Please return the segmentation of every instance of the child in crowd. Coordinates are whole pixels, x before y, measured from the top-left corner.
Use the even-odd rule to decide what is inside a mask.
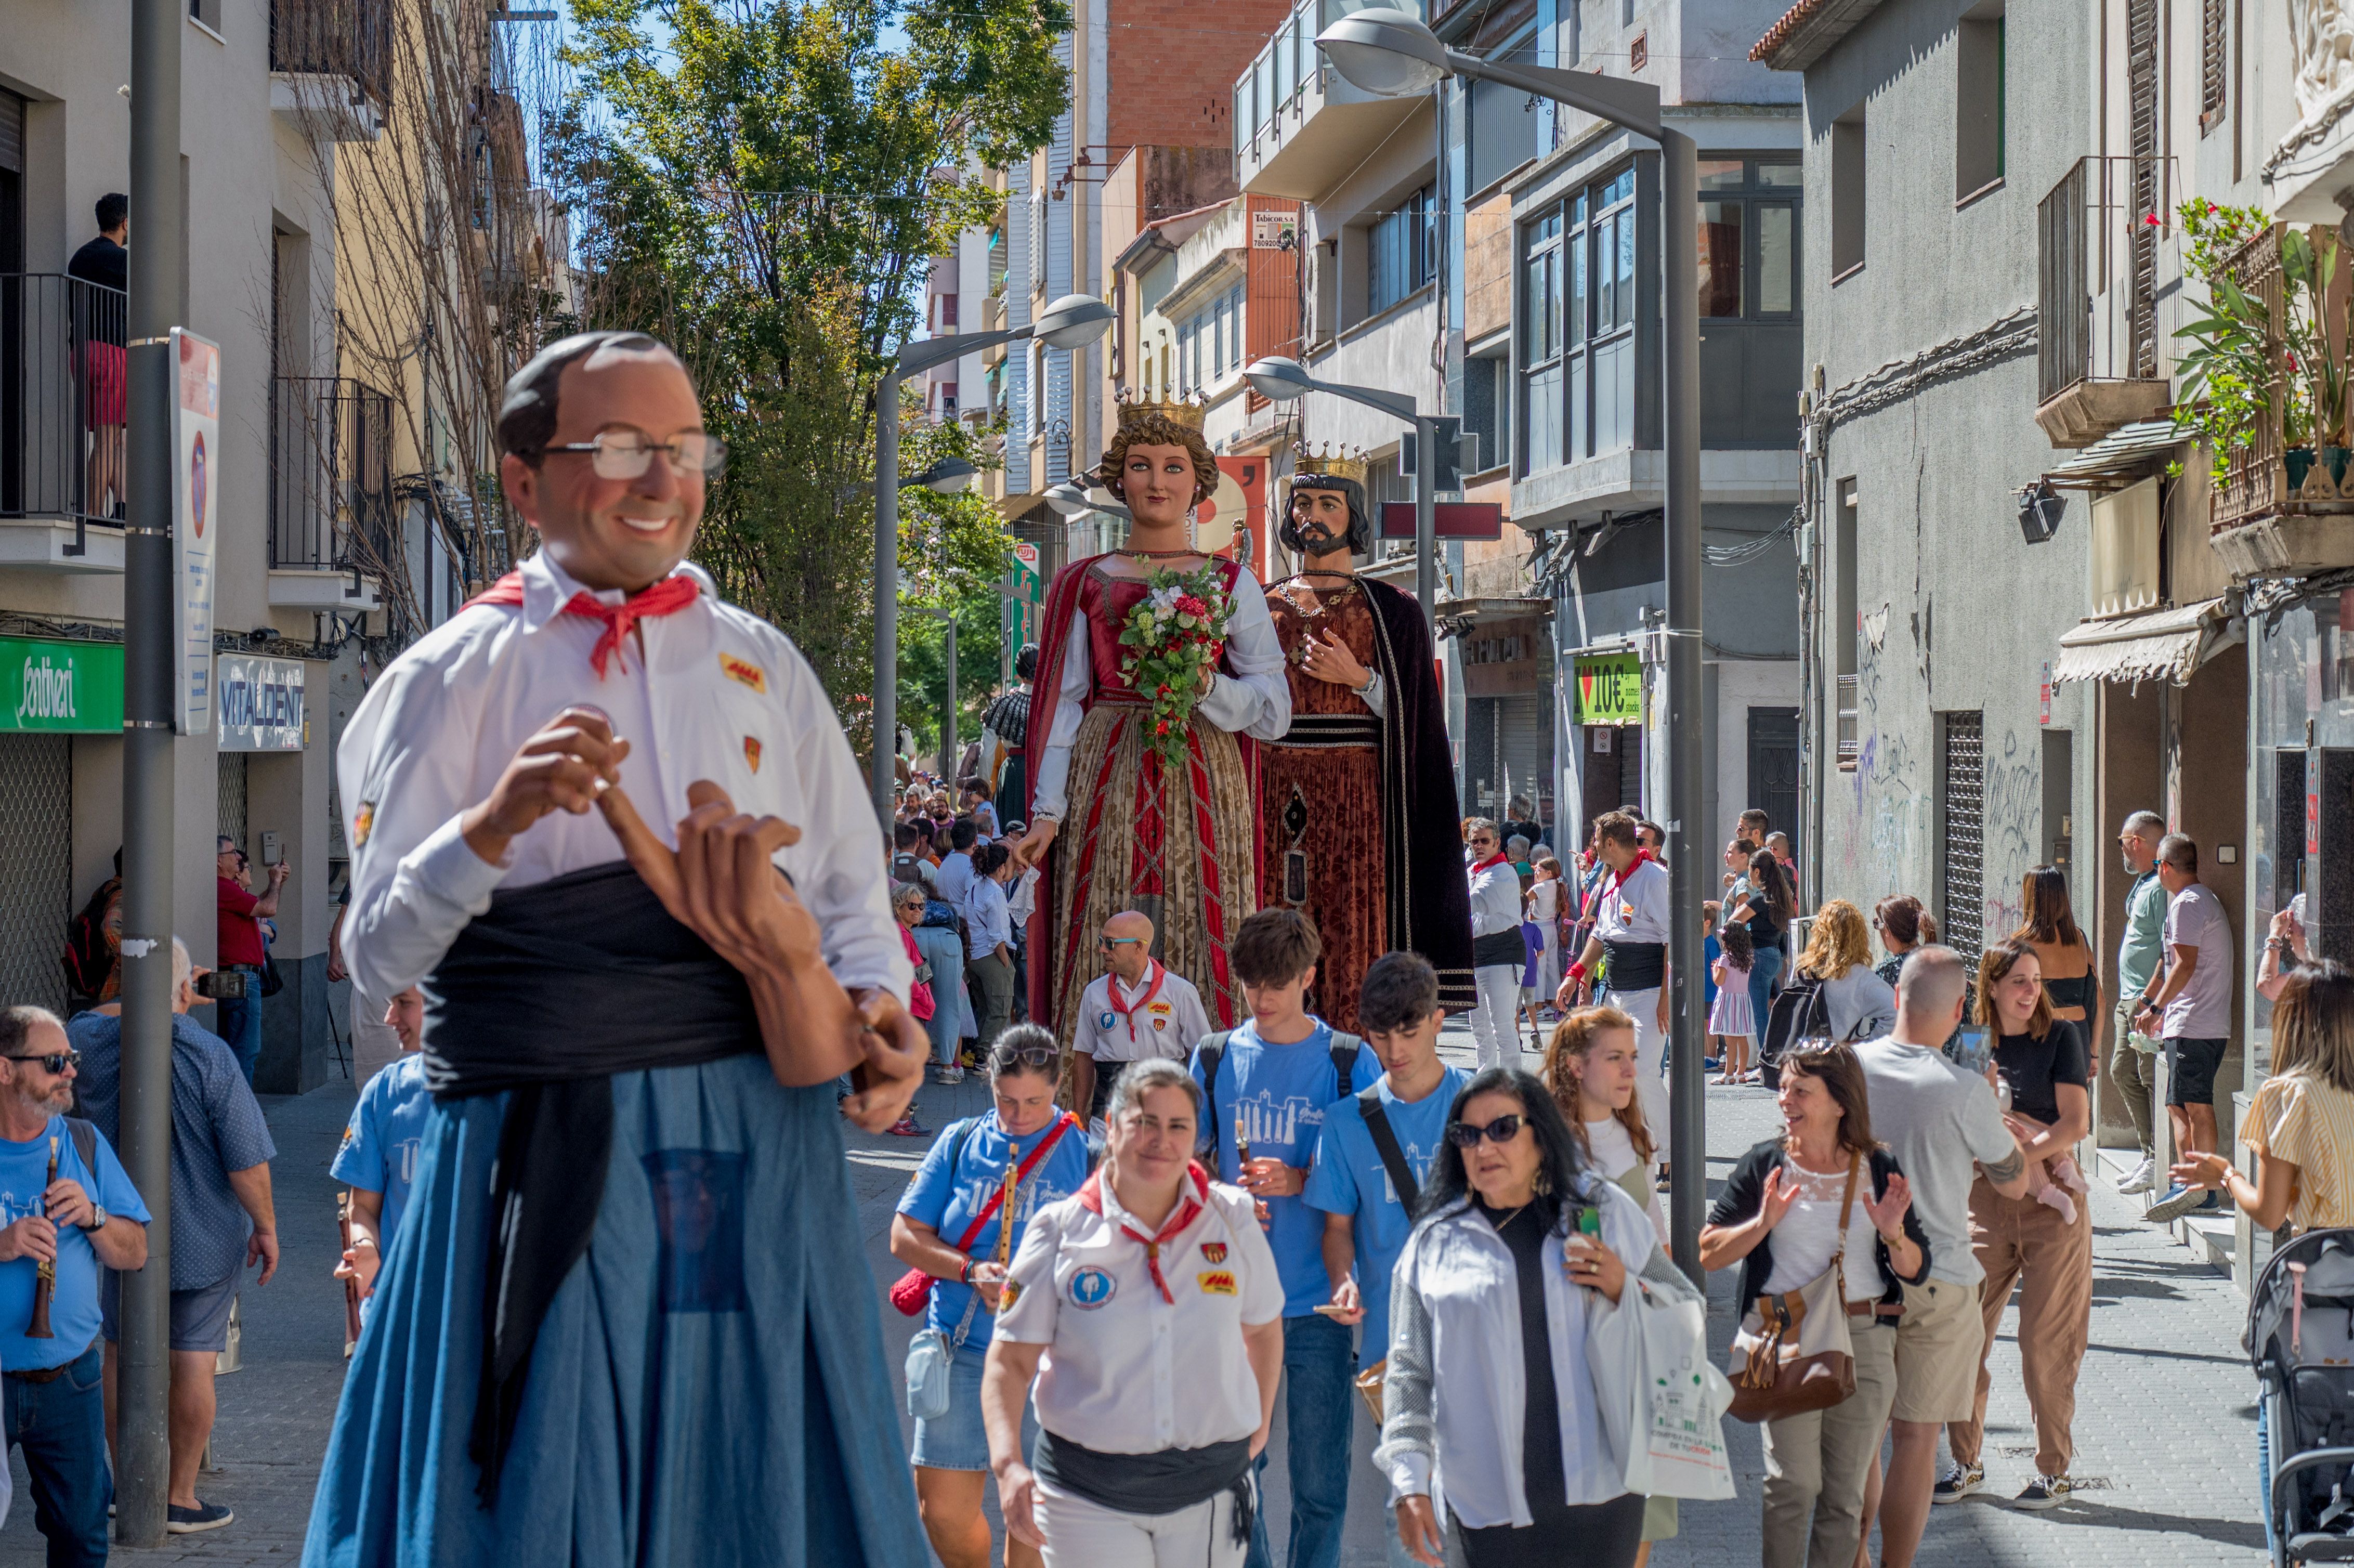
[[[1721,1086],[1745,1083],[1750,1077],[1751,1040],[1756,1033],[1749,983],[1755,955],[1749,930],[1738,923],[1726,925],[1716,935],[1722,952],[1711,969],[1717,993],[1707,1028],[1717,1042],[1723,1070],[1712,1082]]]
[[[390,1000],[383,1022],[395,1031],[403,1054],[398,1062],[376,1074],[362,1090],[331,1167],[330,1175],[349,1186],[350,1240],[334,1277],[357,1282],[364,1313],[370,1309],[376,1278],[395,1236],[408,1200],[432,1104],[420,1052],[424,1004],[419,990],[413,985]]]

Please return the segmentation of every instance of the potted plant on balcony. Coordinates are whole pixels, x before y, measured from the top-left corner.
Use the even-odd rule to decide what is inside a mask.
[[[2232,453],[2248,450],[2260,425],[2272,417],[2271,393],[2279,373],[2272,356],[2278,338],[2266,301],[2242,289],[2229,267],[2239,252],[2269,225],[2265,213],[2254,207],[2230,207],[2194,198],[2181,204],[2177,215],[2185,238],[2184,272],[2208,288],[2206,314],[2195,316],[2175,334],[2191,345],[2177,360],[2183,383],[2172,415],[2178,429],[2199,436],[2210,449],[2213,483],[2222,486]],[[2284,435],[2294,490],[2313,461],[2306,430],[2285,421]],[[2284,390],[2284,415],[2293,415],[2300,401],[2294,380]],[[2162,225],[2158,214],[2151,213],[2144,220],[2155,228]]]
[[[2349,456],[2348,438],[2348,382],[2349,360],[2354,360],[2354,343],[2348,340],[2349,323],[2341,307],[2338,321],[2331,321],[2332,287],[2337,279],[2339,246],[2325,230],[2318,245],[2307,231],[2292,228],[2282,235],[2280,249],[2284,281],[2285,367],[2304,391],[2311,441],[2335,491],[2343,489]],[[2292,472],[2292,492],[2303,488]]]

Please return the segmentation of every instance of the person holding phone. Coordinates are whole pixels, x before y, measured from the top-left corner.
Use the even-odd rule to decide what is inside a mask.
[[[1414,1561],[1436,1568],[1445,1562],[1451,1531],[1472,1568],[1557,1565],[1572,1542],[1581,1568],[1631,1568],[1639,1550],[1646,1502],[1623,1486],[1627,1460],[1607,1440],[1587,1359],[1590,1338],[1628,1333],[1634,1316],[1617,1311],[1635,1272],[1654,1294],[1689,1302],[1700,1298],[1662,1251],[1644,1210],[1585,1161],[1576,1137],[1543,1083],[1518,1068],[1482,1069],[1457,1097],[1419,1222],[1396,1266],[1384,1430],[1373,1458],[1389,1480],[1400,1536]],[[1434,1499],[1434,1477],[1444,1470],[1446,1518]],[[1499,1406],[1495,1390],[1519,1388],[1517,1406]]]

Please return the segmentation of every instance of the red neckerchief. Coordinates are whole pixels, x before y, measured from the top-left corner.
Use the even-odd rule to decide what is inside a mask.
[[[1133,1012],[1147,1006],[1160,991],[1166,978],[1166,970],[1158,959],[1149,959],[1148,983],[1142,995],[1132,1004],[1124,1004],[1120,999],[1119,980],[1116,973],[1107,974],[1107,998],[1112,1009],[1127,1022],[1131,1044],[1137,1044]]]
[[[1474,875],[1506,861],[1508,857],[1500,851],[1489,859],[1477,863],[1470,868]]]
[[[606,675],[609,662],[639,620],[673,614],[695,603],[701,590],[693,577],[673,575],[631,596],[620,605],[606,605],[586,591],[576,593],[560,612],[600,620],[605,628],[591,649],[590,661],[600,680]],[[525,596],[519,569],[506,574],[467,604],[521,605]]]
[[[1189,1227],[1204,1211],[1210,1178],[1198,1161],[1190,1161],[1186,1171],[1193,1190],[1185,1192],[1181,1182],[1181,1202],[1156,1234],[1148,1237],[1123,1221],[1120,1226],[1122,1234],[1144,1246],[1150,1277],[1168,1304],[1173,1305],[1174,1297],[1161,1269],[1160,1250],[1162,1245]],[[1101,1168],[1088,1176],[1078,1195],[1082,1205],[1100,1217],[1104,1213],[1100,1188]]]
[[[1638,847],[1636,857],[1628,865],[1624,873],[1618,874],[1605,890],[1604,895],[1605,899],[1614,895],[1640,866],[1653,858],[1647,848]]]

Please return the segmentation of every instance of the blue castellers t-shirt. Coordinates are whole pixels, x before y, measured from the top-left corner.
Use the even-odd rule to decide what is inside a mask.
[[[30,1256],[0,1265],[0,1368],[11,1372],[45,1371],[69,1363],[86,1351],[101,1331],[101,1266],[88,1234],[78,1225],[59,1223],[56,1280],[50,1306],[51,1340],[27,1339],[37,1266]],[[95,1139],[95,1173],[85,1168],[63,1117],[52,1116],[45,1132],[24,1143],[0,1139],[0,1227],[43,1212],[51,1137],[58,1140],[58,1177],[78,1182],[114,1219],[145,1224],[151,1216],[102,1132]]]
[[[423,1057],[410,1053],[374,1075],[361,1093],[331,1167],[331,1176],[348,1186],[382,1194],[380,1253],[388,1256],[414,1179],[432,1100],[425,1080]]]
[[[1392,1272],[1412,1229],[1412,1217],[1398,1196],[1353,1094],[1327,1107],[1318,1152],[1301,1200],[1310,1210],[1352,1217],[1358,1285],[1365,1311],[1359,1362],[1368,1367],[1388,1354]],[[1442,1144],[1450,1107],[1470,1076],[1459,1067],[1447,1066],[1437,1087],[1419,1101],[1397,1100],[1384,1075],[1378,1088],[1384,1112],[1419,1190],[1426,1192]]]
[[[1238,1182],[1237,1125],[1250,1144],[1253,1158],[1274,1158],[1303,1171],[1314,1165],[1326,1108],[1341,1097],[1331,1056],[1332,1029],[1320,1019],[1310,1035],[1294,1044],[1270,1044],[1261,1041],[1250,1021],[1230,1032],[1215,1085],[1204,1083],[1199,1046],[1192,1057],[1192,1072],[1207,1097],[1202,1144],[1218,1150],[1218,1179]],[[1268,1237],[1286,1294],[1285,1317],[1305,1316],[1330,1300],[1331,1288],[1321,1258],[1324,1213],[1295,1196],[1270,1196]],[[1384,1070],[1369,1046],[1360,1044],[1352,1078],[1352,1091],[1370,1086]]]
[[[1061,1116],[1039,1131],[1017,1139],[1008,1139],[993,1112],[944,1128],[898,1202],[896,1212],[934,1229],[953,1248],[1001,1186],[1008,1163],[1018,1167],[1053,1130]],[[1007,1256],[1017,1255],[1029,1220],[1040,1208],[1077,1193],[1092,1166],[1091,1142],[1083,1126],[1067,1128],[1051,1151],[1021,1181],[1014,1204],[1013,1231]],[[976,1292],[958,1280],[935,1280],[926,1325],[954,1339]],[[994,1260],[1005,1216],[1002,1204],[967,1248],[969,1255],[983,1262]],[[970,1351],[985,1351],[993,1335],[994,1315],[983,1306],[975,1308],[962,1342]],[[971,1129],[960,1153],[956,1146],[968,1127]]]

